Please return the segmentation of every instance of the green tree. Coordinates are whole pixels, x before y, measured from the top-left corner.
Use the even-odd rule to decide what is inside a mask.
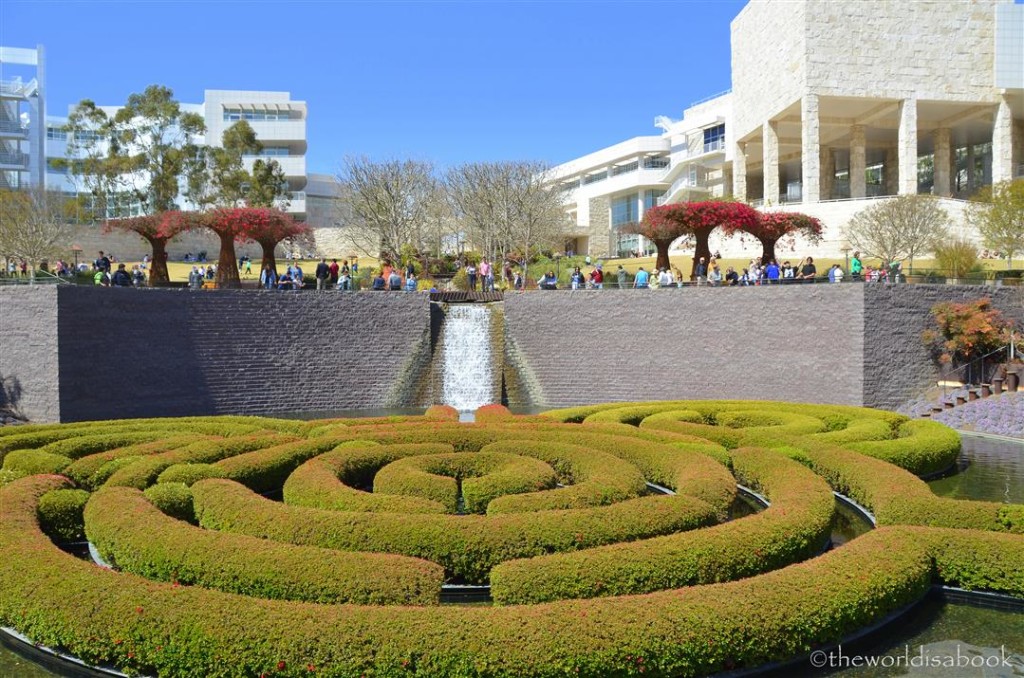
[[[1020,178],[1011,181],[1002,182],[991,187],[984,189],[975,196],[967,214],[969,222],[977,228],[985,247],[999,252],[1007,256],[1007,267],[1011,268],[1014,255],[1024,253],[1024,179]]]
[[[283,170],[275,160],[255,159],[251,172],[245,168],[245,157],[259,155],[263,147],[251,125],[242,119],[224,131],[220,147],[203,148],[196,157],[197,169],[189,175],[189,199],[200,208],[215,207],[240,207],[244,206],[287,209],[287,181]]]

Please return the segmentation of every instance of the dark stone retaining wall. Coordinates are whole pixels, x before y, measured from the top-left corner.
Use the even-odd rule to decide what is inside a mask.
[[[860,405],[863,395],[863,338],[864,296],[861,286],[817,284],[760,288],[688,288],[681,290],[650,290],[556,291],[505,295],[506,362],[522,374],[522,387],[509,394],[510,405],[532,404],[553,407],[608,401],[703,398],[735,398],[834,403]]]
[[[415,388],[415,380],[430,361],[429,303],[425,295],[309,293],[111,289],[65,286],[40,291],[51,300],[48,318],[29,329],[45,338],[38,325],[59,329],[59,347],[53,338],[31,355],[16,353],[10,363],[53,365],[48,376],[34,380],[32,385],[56,378],[57,360],[60,368],[59,411],[51,388],[18,403],[26,415],[36,421],[71,421],[113,418],[199,414],[291,412],[407,406]],[[33,309],[44,302],[10,295],[21,290],[2,289],[1,303],[17,307],[16,317],[32,317]],[[7,343],[13,343],[5,337],[0,345],[5,351],[0,376],[8,377]],[[14,366],[10,373],[24,380],[21,368]]]
[[[263,413],[414,406],[432,355],[431,314],[427,295],[107,289],[41,286],[34,288],[0,288],[0,380],[16,409],[34,421],[71,421],[106,418],[231,413]],[[1024,323],[1020,289],[914,285],[817,284],[749,289],[555,291],[505,294],[505,385],[509,404],[554,407],[595,402],[676,398],[770,399],[893,407],[920,394],[938,378],[938,369],[919,338],[935,302],[989,296],[1009,315]]]
[[[58,293],[55,287],[48,285],[33,287],[0,287],[0,406],[9,407],[22,415],[38,421],[57,421],[60,417],[58,394],[58,366],[57,323]]]

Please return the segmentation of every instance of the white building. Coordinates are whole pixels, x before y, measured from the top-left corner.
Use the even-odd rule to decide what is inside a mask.
[[[42,46],[33,49],[0,47],[0,188],[14,189],[38,184],[45,175],[45,157],[43,129],[37,122],[45,118],[45,77],[44,54]]]
[[[730,195],[765,209],[798,210],[821,218],[827,228],[823,244],[800,248],[806,254],[837,257],[847,248],[841,235],[846,222],[871,201],[902,194],[930,193],[940,197],[956,221],[963,214],[963,199],[982,186],[1024,174],[1024,6],[1009,0],[958,2],[879,0],[845,3],[810,0],[752,0],[731,23],[732,91],[690,106],[678,122],[659,116],[660,135],[632,139],[556,167],[552,174],[566,189],[567,209],[576,216],[577,238],[566,246],[597,256],[647,249],[637,237],[619,235],[618,227],[640,219],[653,204]],[[755,253],[736,238],[711,244],[729,257]]]
[[[206,127],[205,135],[195,141],[208,146],[219,147],[225,130],[239,120],[245,120],[251,125],[263,147],[259,156],[249,156],[244,159],[247,169],[260,156],[277,161],[284,170],[289,187],[288,212],[301,221],[306,215],[305,189],[306,183],[306,102],[292,100],[289,92],[206,90],[203,104],[181,103],[181,111],[195,113],[203,117]],[[68,118],[46,116],[46,187],[74,193],[78,188],[71,177],[56,168],[55,162],[66,158],[67,133],[63,130]],[[120,107],[114,106],[100,106],[108,116],[114,116]],[[180,205],[185,209],[192,207],[183,198]]]

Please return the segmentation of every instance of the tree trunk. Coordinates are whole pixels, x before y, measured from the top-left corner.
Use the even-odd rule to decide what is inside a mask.
[[[262,249],[262,259],[260,267],[261,271],[265,270],[265,267],[269,264],[274,272],[275,276],[277,275],[276,259],[275,252],[277,241],[258,241]]]
[[[239,288],[241,285],[237,267],[237,263],[234,244],[234,235],[218,234],[220,238],[221,243],[216,275],[216,281],[219,288]]]
[[[149,286],[154,286],[158,284],[164,284],[169,282],[169,274],[167,264],[167,259],[166,246],[167,240],[162,238],[147,238],[152,248],[152,258],[150,263]]]
[[[669,270],[670,266],[669,251],[672,241],[660,240],[651,240],[655,243],[657,250],[657,256],[655,268],[659,270]]]
[[[761,259],[762,265],[766,265],[772,260],[776,259],[775,248],[778,239],[759,238],[762,245],[762,252]]]
[[[703,229],[695,230],[694,234],[695,248],[691,269],[691,280],[695,280],[697,265],[701,257],[704,257],[709,273],[712,265],[709,243],[709,237],[714,228],[709,229]]]

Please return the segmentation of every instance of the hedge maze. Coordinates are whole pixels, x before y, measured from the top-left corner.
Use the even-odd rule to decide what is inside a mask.
[[[952,466],[959,452],[959,435],[939,424],[861,408],[764,402],[688,401],[596,405],[519,418],[494,405],[479,409],[476,424],[459,423],[452,409],[436,406],[420,417],[301,421],[240,417],[135,420],[0,428],[0,623],[46,646],[132,674],[168,676],[518,676],[703,675],[791,659],[848,636],[918,600],[936,583],[1024,596],[1024,506],[937,498],[918,476]],[[835,489],[874,512],[878,528],[827,552]],[[441,605],[443,583],[489,584],[494,605]],[[727,519],[739,483],[768,497],[771,507],[748,517]],[[61,544],[87,538],[113,570],[69,554]],[[647,483],[670,489],[674,494],[653,493]]]

